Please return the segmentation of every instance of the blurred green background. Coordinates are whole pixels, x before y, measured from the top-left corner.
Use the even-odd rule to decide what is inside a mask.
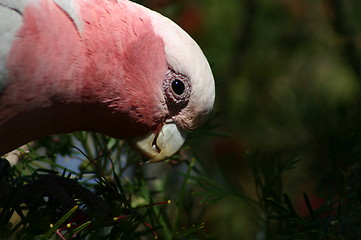
[[[259,152],[262,159],[275,158],[288,158],[295,153],[299,154],[300,161],[296,168],[284,174],[284,190],[294,203],[303,202],[302,193],[314,194],[321,185],[323,179],[334,166],[330,156],[334,150],[341,146],[342,150],[337,159],[346,158],[359,147],[360,125],[361,49],[361,0],[325,0],[321,1],[309,0],[208,0],[204,1],[176,0],[145,0],[140,3],[162,13],[177,22],[196,40],[204,51],[212,67],[217,86],[217,92],[213,123],[219,124],[215,131],[229,137],[214,137],[193,141],[192,145],[211,167],[220,168],[224,176],[233,187],[246,191],[249,196],[257,196],[250,165],[246,159],[248,154]],[[220,239],[256,239],[261,226],[246,207],[236,199],[225,198],[209,206],[206,217],[209,227],[205,229]]]

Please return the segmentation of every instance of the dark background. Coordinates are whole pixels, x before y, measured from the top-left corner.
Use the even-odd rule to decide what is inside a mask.
[[[273,158],[286,159],[297,153],[300,160],[296,168],[284,173],[283,191],[287,193],[303,215],[304,207],[303,191],[312,196],[314,205],[320,204],[322,196],[321,188],[332,186],[331,182],[323,183],[324,179],[336,165],[332,160],[335,152],[341,165],[359,148],[360,124],[361,44],[361,2],[357,0],[325,0],[321,1],[307,0],[210,0],[206,1],[148,0],[141,3],[166,15],[183,27],[200,45],[212,66],[217,87],[216,103],[212,122],[219,125],[214,131],[228,137],[212,137],[191,143],[210,165],[219,167],[224,176],[233,187],[246,191],[249,196],[256,197],[256,190],[253,183],[253,174],[246,156],[259,152],[261,161]],[[244,204],[237,199],[223,198],[209,207],[206,216],[210,224],[209,231],[220,239],[254,239],[261,227]]]

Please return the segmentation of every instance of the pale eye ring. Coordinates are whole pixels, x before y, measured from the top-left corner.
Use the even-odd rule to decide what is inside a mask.
[[[191,90],[191,84],[189,78],[182,74],[176,72],[169,66],[163,85],[163,90],[167,106],[168,106],[169,110],[172,114],[176,114],[188,104],[190,96]]]

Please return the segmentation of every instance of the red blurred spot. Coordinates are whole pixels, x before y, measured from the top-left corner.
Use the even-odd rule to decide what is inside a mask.
[[[190,5],[182,9],[179,15],[176,20],[177,23],[187,32],[191,35],[193,35],[197,34],[202,30],[203,22],[203,18],[201,10],[199,6],[195,5]]]
[[[303,197],[299,197],[301,198],[297,199],[296,206],[297,209],[296,210],[300,217],[306,217],[311,214],[310,213],[310,212],[306,205],[305,201]],[[319,197],[314,194],[307,194],[308,197],[313,210],[315,211],[322,206],[325,202],[325,200]]]

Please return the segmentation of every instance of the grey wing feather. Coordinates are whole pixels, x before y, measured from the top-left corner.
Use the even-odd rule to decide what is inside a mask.
[[[8,71],[6,65],[7,59],[13,42],[16,36],[16,33],[20,27],[22,23],[22,18],[21,13],[25,5],[25,1],[21,0],[22,1],[6,0],[0,0],[0,60],[0,94],[4,89],[8,82]]]
[[[31,2],[35,2],[37,0],[0,0],[0,6],[17,11],[17,12],[22,13],[24,8],[27,4]]]

